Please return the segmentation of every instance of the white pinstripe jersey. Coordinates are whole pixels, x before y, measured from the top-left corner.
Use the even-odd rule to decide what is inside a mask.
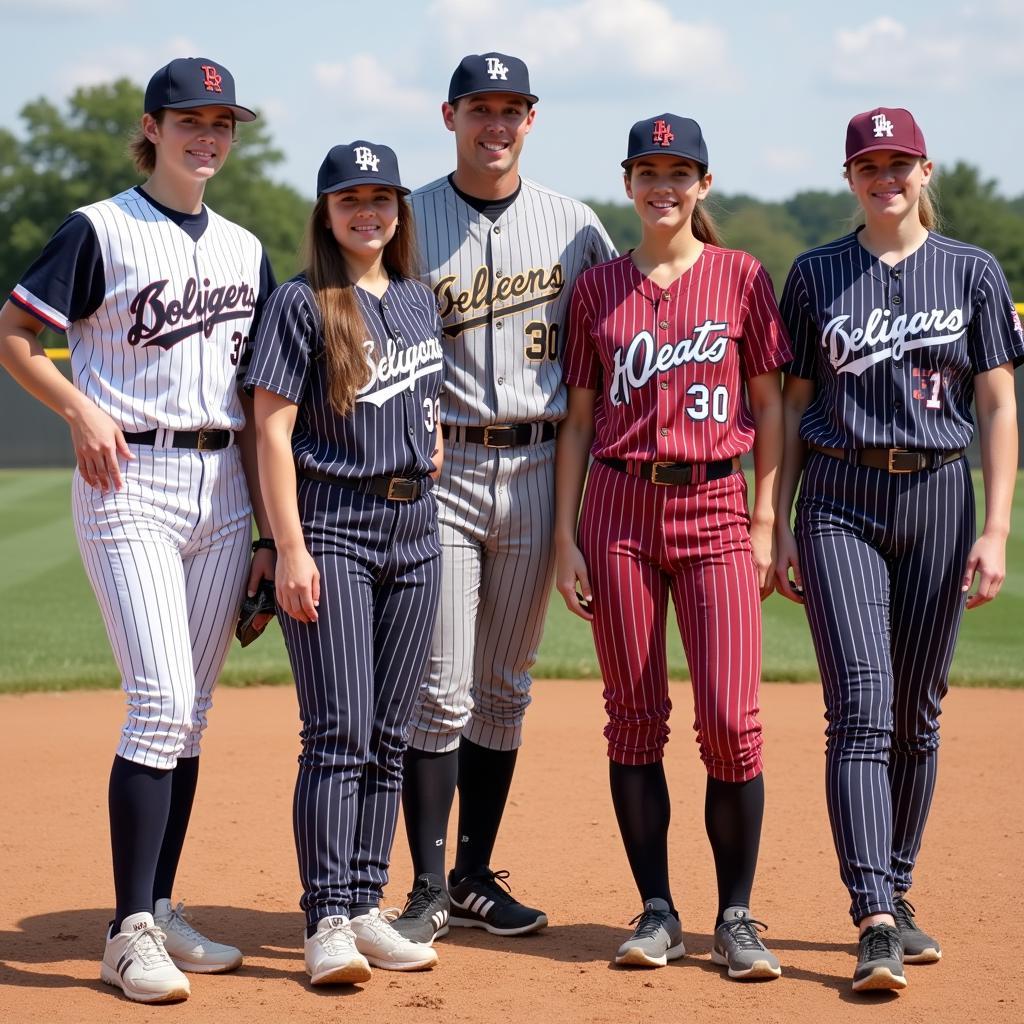
[[[19,303],[67,334],[73,382],[125,431],[141,431],[159,427],[170,429],[241,428],[245,420],[237,394],[238,363],[248,342],[251,321],[259,298],[262,245],[251,233],[208,210],[209,224],[197,243],[134,188],[76,211],[90,221],[102,253],[105,288],[101,306],[85,318],[69,322],[65,315],[19,285],[12,295]]]
[[[445,331],[445,389],[441,404],[441,422],[460,426],[562,419],[567,401],[560,366],[572,283],[583,270],[616,255],[612,243],[590,207],[522,178],[520,195],[493,223],[459,198],[446,176],[410,194],[426,281],[436,294]]]

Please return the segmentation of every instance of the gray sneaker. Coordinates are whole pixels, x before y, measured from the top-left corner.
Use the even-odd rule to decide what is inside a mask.
[[[668,960],[678,959],[685,955],[682,929],[677,916],[672,912],[668,903],[659,897],[645,902],[643,912],[629,923],[636,924],[632,937],[620,946],[615,958],[615,964],[654,967],[665,966]]]
[[[885,924],[879,924],[867,928],[859,940],[859,956],[853,979],[852,986],[855,991],[886,990],[897,990],[905,988],[907,984],[903,971],[903,952],[899,933],[896,928]]]
[[[416,878],[412,889],[408,894],[407,901],[401,915],[391,923],[393,929],[411,941],[432,945],[435,940],[445,936],[449,933],[450,901],[442,876],[425,873]]]
[[[743,907],[730,907],[723,913],[724,921],[715,929],[711,960],[716,964],[728,967],[729,978],[746,980],[778,978],[782,972],[778,959],[765,947],[758,934],[758,929],[766,931],[766,925],[750,917],[749,910]]]
[[[915,908],[904,896],[896,896],[894,900],[896,924],[904,950],[903,962],[913,964],[937,962],[942,956],[940,945],[937,941],[918,927],[914,918]]]

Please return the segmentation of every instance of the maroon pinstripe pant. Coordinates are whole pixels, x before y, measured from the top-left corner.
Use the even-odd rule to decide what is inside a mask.
[[[680,486],[657,485],[595,462],[589,476],[579,524],[579,541],[593,589],[595,646],[603,678],[608,722],[604,730],[610,759],[626,765],[650,764],[662,759],[669,732],[669,698],[665,636],[668,598],[671,593],[691,675],[695,710],[694,725],[702,759],[710,776],[726,782],[744,782],[760,774],[762,738],[758,714],[758,691],[761,663],[761,611],[756,576],[750,552],[746,483],[742,473],[703,483]]]

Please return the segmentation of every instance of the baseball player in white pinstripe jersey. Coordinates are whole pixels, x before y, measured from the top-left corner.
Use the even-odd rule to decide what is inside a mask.
[[[231,147],[235,122],[254,120],[255,113],[235,103],[234,82],[225,67],[203,58],[182,58],[155,72],[145,93],[145,113],[131,151],[146,183],[72,213],[22,278],[0,314],[0,361],[24,387],[68,421],[79,465],[73,479],[73,516],[82,559],[100,605],[130,708],[110,775],[109,806],[116,906],[103,957],[100,977],[137,1002],[164,1002],[188,998],[190,982],[180,971],[211,973],[237,968],[243,956],[236,948],[213,942],[194,930],[171,903],[171,892],[197,783],[200,745],[215,682],[228,649],[246,578],[258,575],[263,552],[249,566],[251,508],[238,435],[246,420],[235,380],[247,356],[249,334],[274,280],[262,247],[252,234],[209,211],[202,202],[206,181],[221,167]],[[36,338],[45,324],[68,335],[72,384],[49,362]]]
[[[416,881],[397,928],[411,938],[429,942],[453,925],[481,927],[500,935],[520,935],[545,926],[547,916],[512,899],[503,872],[494,872],[489,864],[514,769],[530,687],[529,673],[539,646],[553,572],[553,472],[555,427],[567,408],[560,366],[571,285],[581,271],[615,254],[604,230],[589,207],[519,177],[519,157],[536,114],[526,66],[517,58],[494,52],[465,57],[455,70],[442,111],[446,127],[455,135],[457,160],[455,172],[411,194],[426,281],[435,291],[444,328],[446,392],[440,401],[446,456],[437,491],[443,560],[441,597],[429,667],[408,736],[403,801]],[[445,839],[456,783],[460,792],[459,841],[454,869],[445,883]]]

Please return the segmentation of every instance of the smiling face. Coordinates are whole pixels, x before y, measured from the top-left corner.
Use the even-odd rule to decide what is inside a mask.
[[[700,166],[692,160],[668,154],[658,154],[638,158],[630,166],[625,176],[626,195],[632,200],[645,229],[664,231],[676,231],[688,222],[698,201],[703,200],[710,190],[712,176],[706,173],[702,175]]]
[[[518,177],[518,163],[526,135],[530,132],[536,113],[524,97],[513,94],[495,93],[482,93],[460,98],[455,104],[443,103],[442,110],[445,126],[456,135],[457,173],[463,180],[492,182],[511,175]]]
[[[224,163],[233,143],[234,118],[230,108],[215,106],[189,109],[165,109],[159,122],[149,114],[144,115],[142,125],[145,136],[155,147],[157,167],[163,172],[194,182],[203,183],[214,175]]]
[[[933,164],[926,159],[894,150],[878,150],[863,154],[851,161],[847,169],[848,184],[862,208],[868,222],[883,218],[887,220],[899,220],[911,214],[917,220],[917,209],[922,189],[930,180]]]
[[[393,188],[371,184],[362,184],[326,195],[326,208],[327,224],[349,265],[361,273],[382,258],[385,247],[395,234],[398,222],[399,208],[397,193]]]

